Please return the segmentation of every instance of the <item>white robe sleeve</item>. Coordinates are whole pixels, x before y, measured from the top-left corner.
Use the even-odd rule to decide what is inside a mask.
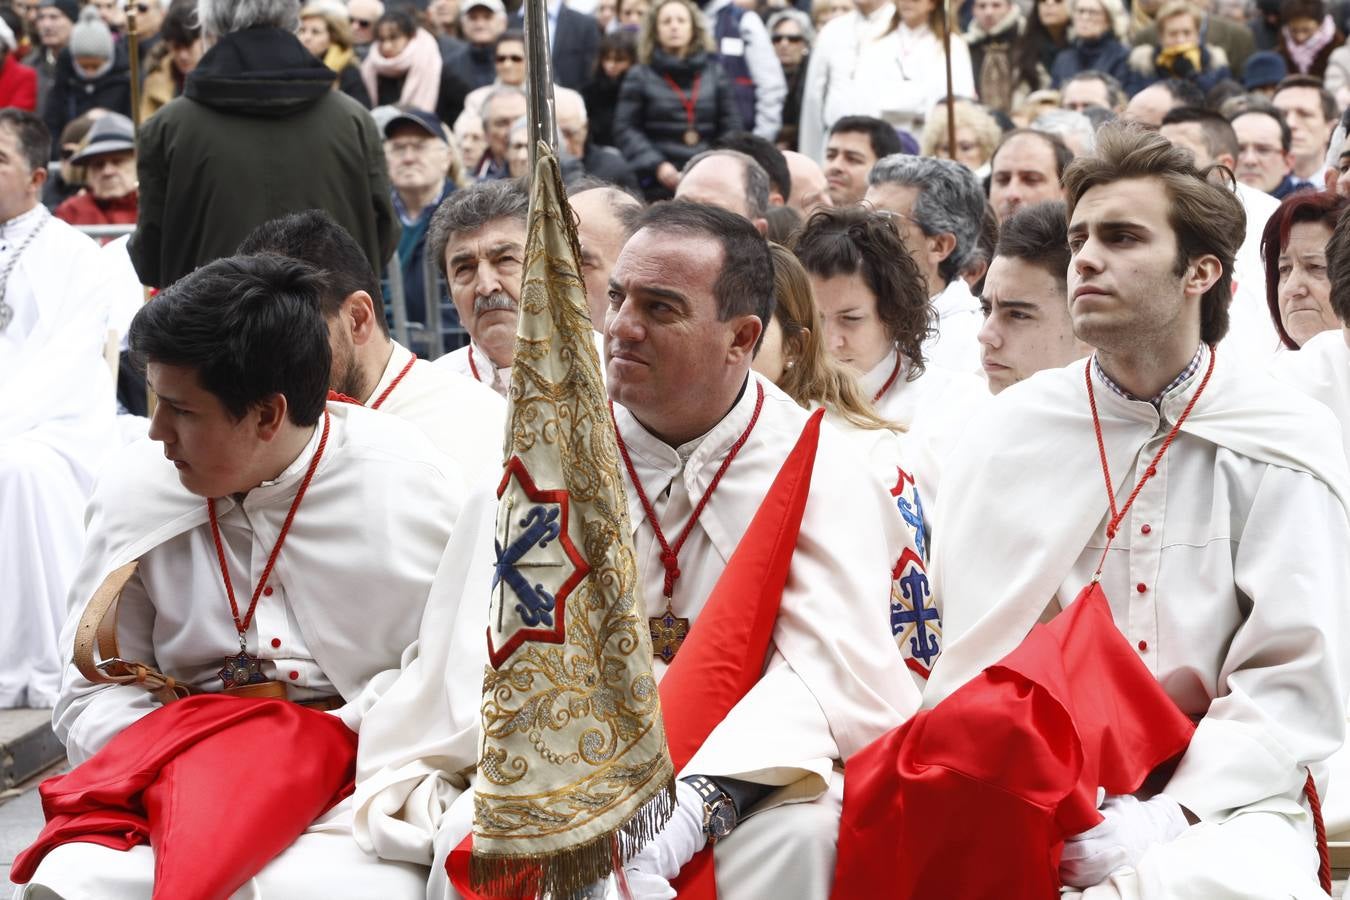
[[[1346,667],[1350,659],[1350,621],[1345,602],[1350,593],[1350,561],[1345,554],[1350,532],[1343,506],[1325,484],[1311,475],[1271,465],[1260,481],[1236,551],[1233,567],[1239,602],[1251,605],[1245,621],[1232,640],[1219,672],[1219,696],[1212,702],[1166,791],[1202,820],[1222,822],[1239,812],[1265,810],[1297,817],[1308,766],[1324,761],[1342,744],[1345,729]]]
[[[745,123],[745,127],[758,136],[770,141],[776,140],[782,125],[782,109],[787,93],[787,87],[781,64],[778,59],[763,21],[755,12],[747,11],[741,18],[740,33],[745,45],[745,62],[755,86],[756,107],[754,123]]]
[[[807,58],[806,80],[802,95],[799,129],[798,146],[801,153],[823,165],[828,124],[824,118],[824,104],[829,88],[830,55],[835,44],[834,37],[840,31],[826,27],[820,31],[815,49]]]

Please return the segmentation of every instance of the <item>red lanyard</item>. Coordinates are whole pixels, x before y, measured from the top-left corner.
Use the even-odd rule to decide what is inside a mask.
[[[757,397],[753,413],[747,428],[733,444],[673,545],[669,544],[661,528],[655,512],[632,463],[628,450],[616,423],[616,433],[617,443],[629,475],[647,519],[662,550],[661,561],[666,570],[662,595],[669,600],[673,595],[673,588],[681,573],[678,567],[678,554],[726,471],[748,439],[756,423],[764,402],[764,391],[762,385],[756,382]]]
[[[691,93],[688,97],[668,73],[663,73],[663,77],[677,96],[685,111],[690,130],[695,128],[696,119],[695,110],[701,82],[701,73],[695,75],[693,80]]]
[[[1085,368],[1086,384],[1105,485],[1112,517],[1106,527],[1107,544],[1093,580],[1099,579],[1106,552],[1117,533],[1118,528],[1145,484],[1156,474],[1158,465],[1174,440],[1206,387],[1213,372],[1216,355],[1212,347],[1208,367],[1198,388],[1166,437],[1162,445],[1147,467],[1123,506],[1118,511],[1115,502],[1115,492],[1109,470],[1101,425],[1095,401],[1091,372],[1093,365],[1090,360]]]
[[[468,356],[469,366],[474,379],[480,383],[484,383],[483,382],[473,357],[473,348],[472,344],[468,348]]]
[[[414,353],[404,366],[382,393],[370,404],[370,408],[375,409],[379,409],[381,405],[395,389],[417,361],[417,357]]]
[[[252,596],[250,604],[245,614],[241,619],[226,560],[213,498],[208,498],[207,503],[212,531],[221,571],[235,625],[240,638],[241,651],[245,649],[246,633],[255,613],[257,606],[301,502],[316,471],[325,448],[329,433],[329,414],[325,411],[320,441],[291,505],[279,535]]]
[[[896,380],[901,370],[902,366],[903,358],[897,349],[896,353],[897,355],[895,366],[892,372],[886,381],[876,393],[872,399],[873,404],[877,403],[887,392],[892,386]]]

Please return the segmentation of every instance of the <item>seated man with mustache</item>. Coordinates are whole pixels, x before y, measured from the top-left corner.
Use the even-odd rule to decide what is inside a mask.
[[[447,198],[433,216],[428,232],[428,250],[437,260],[460,320],[470,334],[471,344],[437,360],[435,364],[484,383],[505,397],[509,385],[517,330],[518,306],[523,268],[528,195],[515,180],[486,181],[458,191]]]

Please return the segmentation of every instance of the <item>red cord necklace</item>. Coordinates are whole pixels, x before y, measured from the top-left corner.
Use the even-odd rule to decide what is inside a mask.
[[[468,348],[468,356],[469,366],[474,379],[480,383],[484,383],[474,360],[473,351],[473,346],[471,343]]]
[[[1091,375],[1092,365],[1090,360],[1085,369],[1087,390],[1109,505],[1112,516],[1106,527],[1107,544],[1093,578],[1094,583],[1099,580],[1107,551],[1116,534],[1121,523],[1145,484],[1156,474],[1158,465],[1176,437],[1207,385],[1214,369],[1216,354],[1212,347],[1209,362],[1201,383],[1140,478],[1123,506],[1118,510],[1116,506],[1114,486],[1110,475],[1101,425],[1097,409]]]
[[[381,405],[389,396],[399,384],[411,369],[417,360],[415,353],[411,357],[382,393],[370,404],[370,408],[375,409],[379,409]]]
[[[655,653],[669,663],[682,644],[688,630],[688,619],[674,616],[672,607],[673,589],[681,574],[678,564],[678,555],[726,471],[747,441],[756,424],[764,402],[763,386],[756,381],[756,402],[748,426],[732,445],[686,523],[673,544],[668,542],[660,525],[654,509],[640,481],[621,433],[616,426],[617,443],[628,473],[647,520],[662,551],[660,559],[665,569],[663,588],[666,605],[663,615],[650,618]]]
[[[229,573],[213,498],[207,498],[208,512],[219,563],[232,615],[240,641],[240,654],[225,658],[225,666],[218,672],[226,689],[264,681],[260,668],[260,660],[247,652],[247,631],[300,504],[317,469],[328,440],[330,419],[325,409],[322,432],[318,446],[301,482],[283,525],[255,589],[248,608],[242,619]]]
[[[872,403],[875,404],[885,395],[895,382],[901,370],[903,361],[903,358],[897,348],[896,353],[896,363],[889,377],[872,398]]]

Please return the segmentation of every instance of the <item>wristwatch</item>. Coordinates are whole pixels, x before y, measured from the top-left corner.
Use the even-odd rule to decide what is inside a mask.
[[[725,837],[736,827],[738,820],[737,808],[732,798],[713,781],[703,776],[694,776],[683,780],[699,793],[704,802],[703,829],[708,845],[712,846]]]

